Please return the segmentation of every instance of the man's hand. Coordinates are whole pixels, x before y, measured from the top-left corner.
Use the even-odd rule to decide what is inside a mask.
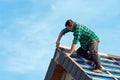
[[[71,53],[65,53],[65,57],[70,57],[71,55]]]
[[[59,47],[61,38],[62,38],[63,34],[64,33],[60,32],[58,38],[56,42],[56,47]]]

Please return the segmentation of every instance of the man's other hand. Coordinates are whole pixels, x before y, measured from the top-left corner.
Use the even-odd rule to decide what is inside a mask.
[[[71,55],[71,53],[65,53],[65,57],[70,57]]]

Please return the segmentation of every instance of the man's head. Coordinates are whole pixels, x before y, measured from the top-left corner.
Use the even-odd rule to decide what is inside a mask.
[[[68,30],[73,30],[74,28],[74,21],[73,21],[69,19],[69,20],[66,21],[65,25]]]

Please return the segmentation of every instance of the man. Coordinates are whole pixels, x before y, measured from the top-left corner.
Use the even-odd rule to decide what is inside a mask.
[[[94,71],[96,72],[100,72],[101,74],[102,70],[101,72],[102,66],[101,68],[100,58],[98,54],[98,47],[99,39],[97,35],[95,33],[85,26],[81,24],[79,24],[75,22],[72,20],[67,20],[65,24],[66,28],[62,29],[62,30],[59,34],[58,38],[56,42],[56,46],[58,47],[60,43],[60,41],[63,35],[67,33],[68,32],[73,32],[74,37],[73,42],[71,46],[70,52],[66,54],[67,57],[71,55],[74,51],[76,47],[76,45],[79,41],[81,46],[81,47],[77,49],[77,55],[81,56],[93,62],[94,62]]]

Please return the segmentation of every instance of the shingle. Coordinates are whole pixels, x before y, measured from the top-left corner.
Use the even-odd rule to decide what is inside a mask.
[[[59,64],[63,64],[63,63],[65,59],[64,54],[62,52],[59,57],[58,62]]]
[[[53,73],[56,66],[56,63],[52,58],[47,72],[44,80],[48,80],[52,78]]]
[[[63,63],[62,65],[65,70],[68,66],[70,61],[69,58],[66,58]]]
[[[74,65],[70,73],[70,74],[74,77],[77,72],[77,67],[78,66]]]
[[[70,61],[67,68],[65,69],[70,73],[74,65],[74,63]],[[70,59],[69,58],[69,60],[70,60]]]

